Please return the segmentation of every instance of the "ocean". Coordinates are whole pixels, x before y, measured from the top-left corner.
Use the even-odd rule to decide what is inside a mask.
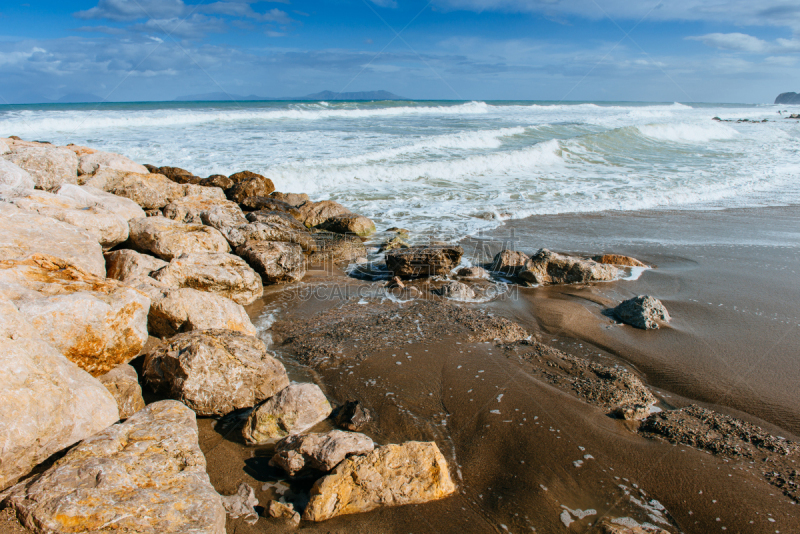
[[[537,215],[649,209],[699,209],[797,204],[800,200],[800,122],[783,116],[799,110],[788,106],[657,103],[607,103],[405,101],[401,102],[220,102],[0,106],[0,136],[17,135],[27,140],[44,140],[59,144],[75,143],[125,155],[139,162],[183,167],[200,176],[251,170],[271,177],[279,191],[309,193],[313,199],[332,199],[374,219],[379,229],[398,225],[420,233],[434,232],[442,238],[456,239],[502,225],[505,220]],[[767,122],[716,122],[713,117]]]

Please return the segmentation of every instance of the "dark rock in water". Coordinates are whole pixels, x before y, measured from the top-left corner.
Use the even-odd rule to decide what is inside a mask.
[[[251,196],[240,202],[243,208],[251,210],[268,211],[278,211],[288,213],[298,220],[302,219],[300,212],[293,206],[285,202],[266,196]]]
[[[340,428],[351,431],[358,431],[373,420],[372,416],[369,410],[359,401],[348,401],[339,408],[334,418],[336,425]]]
[[[524,269],[519,273],[519,277],[528,282],[542,285],[557,284],[587,283],[594,281],[607,281],[612,280],[619,275],[619,269],[609,265],[599,264],[593,261],[571,256],[554,253],[546,249],[540,249],[526,264]]]
[[[157,173],[165,176],[174,182],[181,184],[198,184],[203,180],[187,170],[176,167],[165,166],[158,168]]]
[[[268,178],[256,174],[255,176],[239,182],[225,191],[226,197],[231,200],[241,204],[246,199],[250,197],[266,197],[276,189],[273,182]]]
[[[436,291],[441,296],[451,299],[465,301],[475,299],[475,292],[467,285],[461,282],[453,281],[446,284]]]
[[[295,282],[301,280],[305,275],[306,269],[302,247],[294,243],[267,241],[250,241],[236,248],[236,254],[240,256],[261,275],[264,284]]]
[[[247,221],[254,222],[268,223],[282,225],[297,230],[307,232],[305,226],[289,213],[283,211],[263,209],[258,211],[248,213],[246,216]]]
[[[670,318],[669,314],[661,302],[653,297],[644,295],[639,296],[625,301],[612,310],[614,317],[625,323],[641,329],[659,329],[658,321],[669,322]]]
[[[774,104],[800,104],[800,94],[793,92],[786,92],[788,93],[783,93],[778,96],[775,100]]]
[[[458,277],[470,280],[474,280],[489,279],[490,277],[489,273],[481,267],[474,266],[472,267],[467,267],[460,269],[456,273]]]
[[[210,187],[218,187],[224,190],[229,189],[234,186],[236,182],[226,176],[222,175],[212,175],[200,181],[199,185]]]
[[[282,193],[277,191],[270,194],[270,197],[284,202],[294,207],[298,207],[310,200],[309,196],[304,193]]]
[[[527,254],[521,252],[509,250],[503,250],[495,256],[490,268],[492,271],[501,272],[506,274],[515,275],[519,273],[524,268],[526,263],[531,259]]]
[[[463,250],[461,246],[439,245],[433,246],[423,246],[391,251],[386,255],[386,262],[388,269],[401,278],[416,278],[447,274],[458,265],[463,254]]]

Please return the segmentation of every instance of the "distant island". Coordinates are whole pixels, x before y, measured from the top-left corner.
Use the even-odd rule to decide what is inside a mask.
[[[410,100],[405,98],[384,90],[374,91],[350,92],[336,92],[328,90],[303,96],[287,97],[265,97],[254,95],[235,95],[222,92],[188,95],[179,97],[173,100],[178,102],[182,101],[186,102],[195,101],[280,101],[284,100],[297,101],[361,101],[384,100]]]
[[[775,100],[774,104],[795,104],[800,105],[800,94],[793,92],[786,92],[788,93],[783,93],[778,96]]]

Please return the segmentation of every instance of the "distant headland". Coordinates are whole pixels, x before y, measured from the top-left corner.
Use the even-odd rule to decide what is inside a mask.
[[[243,96],[241,95],[234,95],[223,92],[207,93],[203,94],[189,95],[178,97],[173,101],[281,101],[285,100],[308,101],[334,101],[338,100],[355,101],[367,101],[378,100],[382,101],[391,100],[410,100],[405,98],[384,90],[374,91],[350,92],[337,92],[326,90],[321,92],[296,97],[265,97],[254,95]]]
[[[800,94],[792,92],[786,92],[788,93],[783,93],[778,96],[775,100],[775,104],[800,104]]]

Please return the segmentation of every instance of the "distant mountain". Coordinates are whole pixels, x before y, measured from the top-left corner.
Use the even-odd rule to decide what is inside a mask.
[[[777,104],[795,104],[800,105],[800,94],[792,92],[786,92],[788,93],[783,93],[779,95],[776,99],[774,103]]]
[[[278,101],[282,100],[303,101],[322,101],[335,100],[360,101],[385,100],[409,100],[384,90],[376,91],[354,92],[335,92],[326,90],[321,92],[298,97],[263,97],[255,95],[241,96],[243,95],[234,95],[222,92],[218,92],[183,96],[176,98],[175,101],[191,102],[194,101]]]
[[[93,94],[89,93],[71,93],[62,97],[54,102],[61,103],[92,103],[105,102],[105,99]]]

